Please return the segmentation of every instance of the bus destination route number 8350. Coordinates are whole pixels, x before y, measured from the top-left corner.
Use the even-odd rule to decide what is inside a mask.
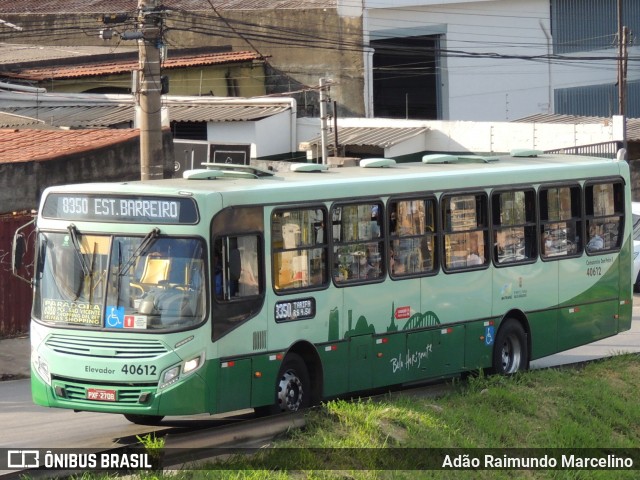
[[[263,412],[295,411],[329,398],[370,389],[443,378],[481,369],[508,374],[527,369],[530,361],[629,330],[632,311],[630,177],[627,163],[609,159],[540,153],[497,157],[426,155],[420,163],[396,163],[392,160],[362,161],[359,167],[330,168],[309,164],[292,164],[291,171],[273,173],[253,167],[209,164],[203,169],[186,171],[183,179],[50,187],[44,192],[36,221],[35,262],[29,279],[34,290],[30,336],[32,397],[36,405],[123,414],[134,423],[153,424],[165,416],[223,412],[251,407]],[[14,242],[14,270],[17,275],[26,236],[18,230]]]

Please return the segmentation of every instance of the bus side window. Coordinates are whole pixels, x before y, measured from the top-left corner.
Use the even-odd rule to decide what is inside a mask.
[[[333,269],[332,274],[334,282],[338,285],[354,282],[378,281],[384,277],[385,270],[383,261],[384,255],[384,230],[382,222],[384,215],[382,203],[377,202],[335,205],[331,210],[333,247]]]
[[[581,235],[582,228],[581,199],[581,191],[579,186],[561,186],[541,189],[539,194],[541,230],[540,248],[542,259],[550,259],[581,255],[583,246]]]
[[[585,210],[587,222],[586,228],[587,238],[586,249],[589,254],[608,252],[620,248],[621,244],[624,206],[624,190],[621,182],[591,184],[585,187]]]
[[[328,280],[328,240],[326,232],[327,218],[327,211],[323,206],[310,208],[281,210],[274,211],[271,217],[271,236],[273,284],[276,292],[284,292],[289,290],[310,289],[316,289],[325,286]]]
[[[445,269],[450,270],[469,269],[473,268],[486,267],[489,258],[488,215],[487,197],[482,193],[475,194],[448,196],[442,200],[442,208],[444,231],[444,255],[443,262]]]
[[[526,262],[534,259],[537,255],[535,200],[535,193],[533,189],[528,190],[499,192],[493,194],[492,201],[494,240],[494,263],[499,264]]]
[[[435,253],[436,249],[435,220],[435,199],[416,199],[412,200],[389,201],[389,233],[390,237],[389,272],[393,277],[412,276],[433,272],[436,268]]]

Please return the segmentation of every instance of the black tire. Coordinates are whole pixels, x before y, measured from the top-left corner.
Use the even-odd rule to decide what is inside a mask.
[[[529,359],[527,337],[522,325],[516,320],[511,318],[505,320],[498,332],[494,345],[492,369],[492,373],[507,375],[528,369],[529,365]]]
[[[125,414],[124,413],[124,417],[129,421],[135,424],[142,425],[149,425],[154,426],[160,424],[164,416],[145,415]]]
[[[300,356],[294,353],[290,353],[286,357],[280,369],[275,387],[275,393],[274,404],[255,408],[256,415],[260,416],[286,412],[294,412],[311,406],[311,388],[310,379],[306,365]]]

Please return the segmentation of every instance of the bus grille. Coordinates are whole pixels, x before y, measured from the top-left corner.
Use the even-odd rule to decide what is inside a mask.
[[[159,356],[167,352],[167,350],[163,343],[157,340],[149,339],[121,339],[97,337],[81,337],[59,334],[53,334],[47,339],[45,343],[48,347],[57,352],[77,356],[97,358],[149,359]]]

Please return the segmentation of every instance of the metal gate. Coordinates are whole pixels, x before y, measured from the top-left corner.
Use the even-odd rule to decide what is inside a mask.
[[[30,285],[12,275],[12,243],[14,234],[17,229],[27,223],[33,218],[31,213],[22,212],[12,214],[0,215],[0,338],[8,337],[29,331],[30,316],[32,297],[32,291]],[[30,227],[24,231],[27,236],[27,248],[25,256],[25,267],[21,272],[30,279],[33,273],[34,243],[34,228]]]

